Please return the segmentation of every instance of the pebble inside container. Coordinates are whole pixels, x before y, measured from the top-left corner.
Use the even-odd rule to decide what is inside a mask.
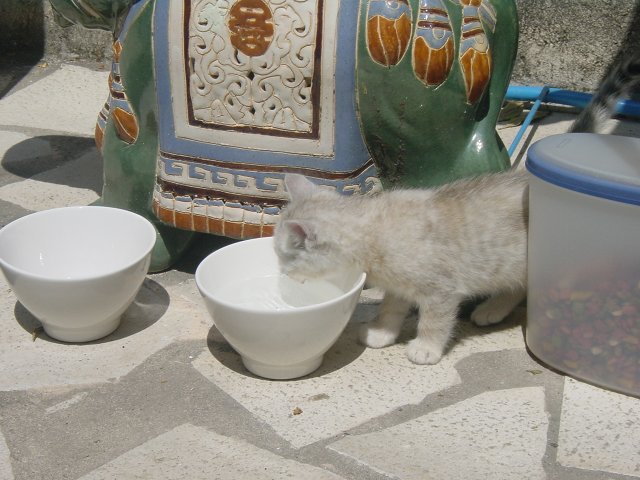
[[[579,379],[626,394],[640,396],[640,139],[610,135],[588,134],[564,134],[541,139],[529,149],[526,166],[530,174],[530,204],[526,343],[531,353],[546,364]]]

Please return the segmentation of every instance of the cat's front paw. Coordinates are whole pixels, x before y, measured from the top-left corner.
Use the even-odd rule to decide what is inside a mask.
[[[435,364],[439,362],[443,355],[444,348],[441,346],[430,340],[425,340],[416,338],[408,343],[407,350],[407,356],[410,361],[416,364]]]
[[[376,326],[375,324],[363,324],[358,335],[361,343],[371,348],[381,348],[389,346],[395,343],[397,334],[385,328]]]

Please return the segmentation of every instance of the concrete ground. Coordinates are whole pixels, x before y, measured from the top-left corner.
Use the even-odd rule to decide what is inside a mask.
[[[406,360],[403,344],[380,350],[364,349],[355,339],[356,326],[376,316],[376,294],[365,294],[348,328],[327,355],[320,370],[303,379],[276,382],[253,377],[242,367],[238,355],[218,338],[196,290],[192,273],[215,242],[203,240],[172,271],[149,275],[133,306],[125,313],[121,327],[108,337],[89,344],[62,344],[34,331],[39,324],[17,300],[3,279],[0,285],[0,479],[313,479],[556,479],[605,480],[640,478],[640,400],[570,379],[541,365],[527,353],[523,339],[524,309],[520,307],[504,324],[481,329],[463,319],[451,352],[436,366],[417,366]],[[20,73],[0,72],[0,126],[0,226],[31,212],[66,205],[86,205],[97,199],[101,188],[101,160],[91,139],[96,116],[105,98],[108,72],[70,65],[41,65]],[[573,115],[555,112],[533,126],[531,140],[566,131]],[[640,136],[640,124],[627,121],[609,125],[616,133]],[[508,145],[518,128],[500,128],[499,132]]]

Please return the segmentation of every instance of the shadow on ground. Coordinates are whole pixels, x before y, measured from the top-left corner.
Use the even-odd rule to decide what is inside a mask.
[[[31,137],[9,148],[0,160],[0,165],[4,171],[23,178],[29,178],[54,169],[80,157],[86,155],[96,173],[97,178],[101,178],[102,173],[102,158],[95,145],[94,138],[81,137],[54,135]],[[74,187],[88,187],[88,185],[68,185]],[[95,183],[94,179],[86,183]]]
[[[149,328],[161,318],[169,307],[170,299],[168,292],[158,283],[148,278],[144,282],[133,303],[123,314],[120,326],[111,334],[96,341],[83,343],[77,345],[91,345],[117,341],[132,336]],[[59,341],[50,337],[43,331],[41,322],[30,313],[21,303],[17,302],[14,311],[15,318],[20,325],[28,334],[32,336],[34,341],[44,341],[61,344],[66,344],[66,342]]]

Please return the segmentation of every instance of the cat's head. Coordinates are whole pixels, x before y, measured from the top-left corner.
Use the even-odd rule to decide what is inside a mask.
[[[281,211],[279,221],[274,234],[274,247],[284,273],[299,280],[326,277],[345,264],[345,257],[342,247],[339,228],[335,223],[340,221],[340,216],[337,212],[341,195],[319,187],[301,175],[287,174],[284,179],[290,198],[288,205]]]

